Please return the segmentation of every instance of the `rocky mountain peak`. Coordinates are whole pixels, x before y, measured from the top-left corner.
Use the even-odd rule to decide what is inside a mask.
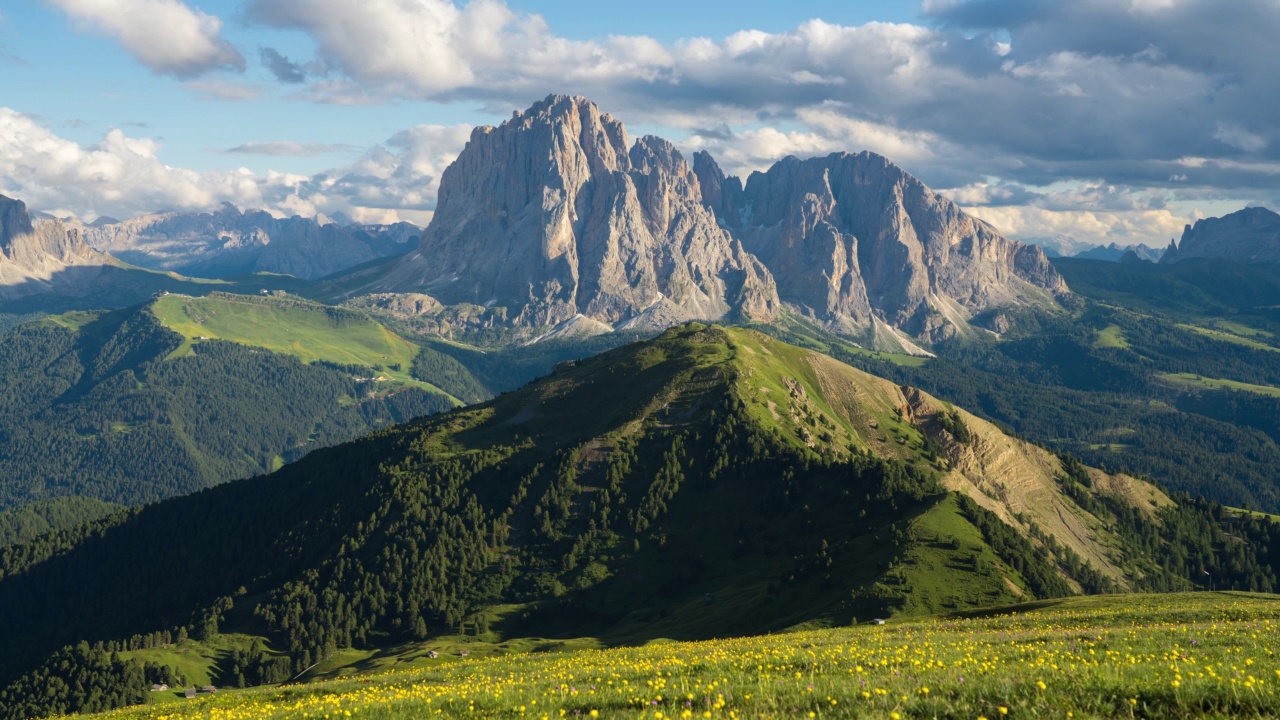
[[[1171,263],[1193,258],[1217,258],[1249,263],[1280,264],[1280,215],[1264,207],[1249,207],[1221,217],[1201,219],[1193,225],[1186,225],[1181,239],[1176,246],[1171,242],[1170,248],[1161,259],[1161,263]]]
[[[702,205],[698,178],[673,144],[655,137],[642,138],[630,147],[625,126],[584,98],[553,95],[495,127],[477,129],[456,161],[443,174],[436,213],[418,251],[397,262],[372,290],[424,291],[444,302],[507,307],[516,323],[528,327],[554,326],[582,316],[612,326],[642,327],[696,319],[718,319],[735,312],[771,318],[779,306],[768,271],[746,253]]]
[[[1049,301],[1067,289],[1041,249],[1008,240],[987,224],[971,216],[884,157],[871,152],[839,153],[808,159],[786,157],[764,172],[753,172],[742,190],[708,158],[698,160],[699,176],[711,190],[703,196],[708,206],[774,274],[782,300],[816,321],[881,347],[908,349],[894,329],[933,341],[968,331],[970,319],[997,306]]]
[[[85,243],[79,228],[71,227],[56,219],[41,220],[34,223],[24,202],[0,195],[0,297],[9,298],[42,293],[62,289],[74,295],[84,289],[76,286],[85,276],[70,277],[65,272],[72,267],[96,268],[111,262],[111,258],[96,252]]]

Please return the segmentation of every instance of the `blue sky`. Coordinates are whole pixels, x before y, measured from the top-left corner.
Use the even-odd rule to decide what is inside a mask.
[[[1252,204],[1276,204],[1280,158],[1280,67],[1271,48],[1280,29],[1280,1],[1237,0],[1228,12],[1209,0],[930,0],[919,2],[694,3],[659,0],[607,9],[598,2],[505,0],[112,0],[13,0],[0,9],[0,191],[21,197],[36,208],[86,217],[201,208],[228,201],[284,214],[347,213],[360,219],[429,221],[438,176],[476,124],[494,123],[552,91],[586,95],[626,122],[633,135],[655,131],[687,150],[708,149],[732,172],[747,173],[786,156],[869,149],[885,155],[1015,238],[1165,243],[1188,221]]]

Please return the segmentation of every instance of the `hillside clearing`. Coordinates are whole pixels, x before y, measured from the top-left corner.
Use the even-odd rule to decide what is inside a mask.
[[[207,340],[223,340],[293,356],[306,363],[324,362],[369,368],[376,372],[372,380],[406,386],[413,386],[443,394],[436,386],[411,377],[413,361],[420,348],[360,313],[320,305],[292,298],[258,297],[216,293],[202,298],[169,294],[156,300],[151,309],[160,322],[184,337],[184,342],[168,359],[191,356],[194,345]]]
[[[1224,379],[1202,377],[1189,373],[1158,373],[1157,377],[1173,385],[1211,390],[1217,390],[1226,389],[1253,393],[1266,396],[1280,398],[1280,387],[1253,384]]]

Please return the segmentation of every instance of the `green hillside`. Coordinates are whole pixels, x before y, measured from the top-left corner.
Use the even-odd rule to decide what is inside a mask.
[[[192,719],[211,717],[260,720],[347,715],[397,720],[434,716],[493,717],[764,718],[787,717],[861,718],[1020,717],[1102,718],[1273,717],[1280,714],[1280,665],[1273,639],[1280,626],[1280,597],[1232,593],[1197,593],[1161,596],[1074,598],[903,622],[698,642],[672,642],[600,651],[518,653],[489,659],[459,658],[457,649],[420,667],[287,688],[221,692],[197,700],[158,704],[113,715],[126,720]]]
[[[184,341],[169,358],[189,357],[194,354],[193,345],[203,342],[222,340],[293,356],[305,363],[323,362],[374,369],[400,382],[413,382],[410,371],[419,348],[362,314],[291,298],[240,296],[223,293],[215,293],[205,297],[166,295],[151,304],[151,310],[163,325],[183,336]]]
[[[8,639],[0,670],[10,707],[27,707],[31,690],[84,666],[123,703],[137,682],[177,671],[161,653],[185,636],[207,648],[226,633],[261,638],[263,645],[199,666],[200,651],[182,655],[183,674],[204,673],[224,685],[273,683],[287,677],[422,663],[426,648],[529,649],[570,645],[635,645],[658,639],[696,639],[849,624],[856,618],[921,615],[1088,592],[1194,589],[1208,567],[1219,588],[1272,590],[1280,557],[1280,525],[1184,497],[1172,499],[1140,480],[1093,470],[1016,439],[957,407],[756,332],[694,325],[568,365],[547,378],[487,403],[386,430],[363,440],[313,453],[264,479],[231,483],[75,528],[0,553],[0,634]],[[137,562],[176,537],[184,538],[180,559]]]
[[[70,495],[124,504],[151,502],[234,479],[263,474],[318,447],[348,440],[377,428],[455,406],[456,401],[418,381],[379,382],[376,378],[394,371],[320,363],[304,364],[298,358],[227,340],[208,340],[194,345],[164,326],[146,306],[122,311],[70,313],[20,325],[0,339],[0,509]],[[368,320],[352,324],[358,337],[377,337]]]

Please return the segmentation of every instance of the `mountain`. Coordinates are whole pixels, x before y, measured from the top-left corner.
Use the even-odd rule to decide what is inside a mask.
[[[648,136],[630,145],[623,125],[585,99],[553,96],[497,127],[478,127],[457,159],[442,175],[437,210],[417,250],[385,266],[354,278],[362,292],[424,292],[443,303],[506,307],[511,323],[534,328],[554,326],[580,316],[621,328],[664,327],[689,319],[719,319],[731,316],[770,320],[778,311],[777,297],[770,274],[729,235],[701,203],[698,182],[690,167],[670,143]]]
[[[935,340],[967,331],[973,316],[1009,305],[1050,303],[1067,289],[1040,249],[1007,240],[881,157],[866,153],[802,160],[788,158],[745,183],[725,175],[708,154],[695,154],[692,165],[667,141],[647,135],[630,145],[624,125],[584,98],[551,96],[497,127],[477,127],[464,151],[442,176],[438,207],[418,249],[403,257],[352,273],[331,283],[332,297],[344,299],[367,294],[426,294],[446,306],[482,307],[496,321],[524,329],[533,338],[568,322],[578,325],[576,332],[666,327],[690,319],[772,321],[784,308],[875,345],[927,355],[911,338]]]
[[[125,310],[65,314],[21,325],[0,338],[0,509],[71,494],[126,504],[152,502],[237,478],[267,473],[315,448],[349,440],[383,426],[454,407],[460,401],[414,375],[437,375],[442,385],[472,401],[488,397],[453,360],[407,342],[361,314],[285,298],[218,295],[202,298],[168,295],[143,306]]]
[[[1030,238],[1026,241],[1041,247],[1047,257],[1053,258],[1064,257],[1071,257],[1095,247],[1096,244],[1081,240],[1067,234],[1059,234],[1051,237],[1040,237]]]
[[[85,241],[81,232],[56,219],[33,222],[25,204],[0,194],[0,299],[11,299],[54,292],[78,294],[86,281],[90,281],[102,273],[104,267],[113,263],[109,256],[96,252]]]
[[[1114,242],[1109,245],[1098,245],[1074,254],[1075,258],[1090,260],[1100,260],[1112,262],[1122,262],[1126,255],[1132,254],[1132,260],[1139,261],[1159,262],[1165,250],[1157,248],[1152,248],[1143,244],[1121,246]]]
[[[403,254],[412,248],[421,230],[407,222],[393,225],[342,225],[326,218],[277,218],[262,210],[244,212],[226,203],[213,213],[172,212],[149,215],[123,221],[101,219],[83,228],[84,238],[91,246],[140,267],[200,277],[220,277],[257,272],[285,274],[304,279],[316,279],[378,259]]]
[[[692,325],[566,366],[544,379],[484,404],[392,428],[359,441],[313,453],[266,478],[230,483],[51,535],[0,553],[0,686],[0,704],[40,713],[48,675],[73,675],[80,660],[146,678],[110,652],[143,650],[183,637],[212,641],[224,632],[261,636],[274,650],[234,661],[236,679],[250,684],[292,677],[345,648],[385,648],[464,634],[474,641],[594,636],[607,643],[759,633],[808,623],[839,624],[889,613],[916,614],[1087,592],[1192,588],[1203,563],[1212,563],[1220,587],[1272,588],[1276,569],[1258,543],[1269,540],[1264,525],[1236,523],[1227,539],[1221,507],[1170,498],[1149,483],[1084,467],[1007,435],[985,421],[931,397],[751,331]],[[182,551],[173,558],[156,553],[178,542]]]
[[[1264,207],[1250,207],[1222,217],[1198,220],[1194,225],[1187,225],[1179,243],[1171,243],[1161,260],[1162,263],[1171,264],[1194,258],[1223,259],[1249,264],[1256,263],[1272,265],[1280,262],[1280,215]]]
[[[881,156],[865,152],[854,155],[842,153],[802,161],[790,156],[763,173],[752,173],[744,187],[734,178],[727,178],[705,153],[696,163],[707,183],[717,188],[708,201],[722,223],[735,230],[746,248],[760,258],[775,276],[781,299],[801,313],[845,334],[857,336],[895,328],[915,337],[936,340],[965,332],[972,317],[992,308],[1047,302],[1067,289],[1040,248],[1007,240],[989,225],[969,215]]]

